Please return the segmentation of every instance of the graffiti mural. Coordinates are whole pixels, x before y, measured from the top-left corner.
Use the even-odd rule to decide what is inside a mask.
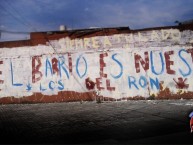
[[[193,49],[192,45],[193,35],[193,31],[187,30],[181,32],[177,29],[169,29],[165,30],[156,30],[125,34],[119,34],[108,36],[97,36],[89,38],[75,39],[71,40],[68,37],[51,41],[51,45],[42,45],[26,47],[8,48],[4,48],[0,49],[1,60],[0,61],[0,98],[12,96],[19,98],[25,96],[30,96],[35,93],[39,93],[50,96],[56,95],[60,92],[71,91],[83,93],[93,91],[99,91],[102,96],[118,99],[122,98],[138,96],[144,97],[146,98],[153,95],[158,97],[160,92],[164,88],[169,88],[170,93],[176,94],[180,91],[193,92],[193,84],[192,80],[193,70]]]

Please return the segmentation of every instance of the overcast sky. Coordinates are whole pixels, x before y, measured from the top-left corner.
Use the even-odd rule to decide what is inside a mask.
[[[128,26],[132,29],[137,29],[151,27],[174,25],[176,20],[180,21],[184,21],[188,20],[193,19],[193,0],[0,0],[0,30],[9,31],[25,32],[40,31],[52,31],[59,30],[59,25],[66,25],[70,29],[74,29],[94,27],[117,27]],[[26,34],[14,34],[2,32],[0,41],[4,41],[18,39],[25,39],[30,37]]]

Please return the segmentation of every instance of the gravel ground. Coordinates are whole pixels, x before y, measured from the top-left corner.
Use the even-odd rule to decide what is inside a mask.
[[[58,103],[36,104],[22,104],[0,105],[0,143],[9,144],[39,144],[43,143],[48,144],[59,144],[57,143],[66,144],[135,144],[193,144],[193,136],[190,132],[188,115],[193,109],[193,100],[141,100],[139,101],[106,102],[102,103],[90,102]]]

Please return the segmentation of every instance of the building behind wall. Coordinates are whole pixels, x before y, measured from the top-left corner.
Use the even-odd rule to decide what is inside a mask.
[[[193,84],[192,80],[193,66],[193,24],[184,24],[184,25],[165,27],[160,27],[136,30],[130,30],[129,27],[105,28],[98,28],[74,30],[70,30],[46,32],[35,32],[30,34],[30,39],[26,40],[5,42],[0,42],[0,103],[27,103],[50,102],[87,101],[94,101],[99,98],[105,101],[109,101],[135,99],[174,99],[184,98],[188,99],[193,98]]]

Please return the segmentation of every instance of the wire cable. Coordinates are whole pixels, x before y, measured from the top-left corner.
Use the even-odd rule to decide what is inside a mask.
[[[28,29],[29,25],[28,25],[17,17],[13,15],[10,11],[6,10],[1,4],[0,2],[0,7],[1,9],[0,10],[4,10],[5,11],[16,20],[20,23],[27,27]]]
[[[23,15],[21,15],[21,13],[17,9],[12,6],[12,3],[9,2],[8,0],[3,0],[4,3],[7,4],[8,7],[10,7],[11,9],[9,9],[10,11],[9,12],[12,10],[14,10],[15,12],[13,12],[15,16],[17,14],[19,16],[17,17],[19,19],[19,18],[22,18],[22,19],[20,19],[23,22],[29,26],[30,26],[30,29],[35,30],[36,31],[36,29],[30,23],[28,23],[28,21],[25,19],[25,17],[23,17]],[[24,19],[22,20],[22,19]],[[23,21],[24,20],[24,21]]]

